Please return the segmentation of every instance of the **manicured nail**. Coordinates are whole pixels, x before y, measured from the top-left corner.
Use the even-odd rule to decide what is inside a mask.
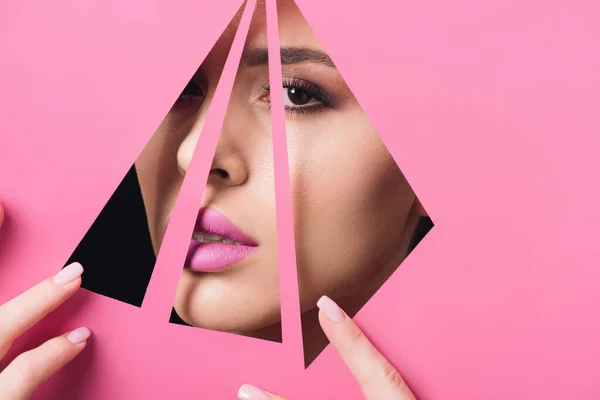
[[[323,312],[325,316],[333,322],[338,323],[343,321],[345,317],[343,312],[337,304],[327,296],[322,296],[317,303],[317,307]]]
[[[244,400],[270,400],[271,398],[267,393],[260,389],[254,386],[247,384],[243,384],[238,391],[238,398]]]
[[[65,285],[70,282],[78,278],[83,272],[83,268],[81,264],[77,262],[73,262],[75,263],[70,264],[64,268],[52,278],[53,282],[58,285]]]
[[[67,340],[72,343],[75,344],[81,343],[85,341],[90,337],[91,333],[89,329],[85,327],[81,327],[74,330],[67,335]]]

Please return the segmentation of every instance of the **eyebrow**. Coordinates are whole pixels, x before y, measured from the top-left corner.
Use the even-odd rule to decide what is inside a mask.
[[[285,47],[280,49],[281,59],[281,64],[286,65],[306,62],[320,64],[336,69],[335,65],[329,56],[325,53],[319,50],[300,47]],[[256,48],[244,54],[242,62],[242,66],[247,67],[259,66],[268,64],[268,52],[266,48]]]

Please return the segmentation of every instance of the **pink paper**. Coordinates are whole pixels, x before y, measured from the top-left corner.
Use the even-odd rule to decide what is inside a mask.
[[[594,399],[600,397],[600,324],[596,321],[600,306],[597,230],[600,224],[597,151],[599,144],[600,58],[598,52],[600,5],[593,1],[557,2],[418,2],[297,0],[299,6],[436,224],[431,232],[355,318],[379,349],[396,365],[420,399]],[[0,303],[58,270],[81,239],[189,79],[240,6],[238,1],[70,1],[58,3],[13,0],[2,6],[0,24],[0,199],[8,214],[0,235]],[[167,323],[180,271],[169,266],[183,264],[181,246],[186,240],[203,191],[202,185],[185,184],[141,309],[83,290],[17,343],[16,351],[83,324],[91,328],[94,336],[85,352],[41,389],[37,398],[86,399],[232,399],[241,383],[251,383],[291,398],[361,398],[359,388],[330,346],[307,370],[303,364],[291,221],[287,176],[277,176],[279,248],[284,343],[276,343]],[[220,127],[219,106],[213,108],[188,178],[203,182]],[[273,114],[276,166],[286,165],[281,115]],[[222,75],[222,80],[233,79],[234,65]]]

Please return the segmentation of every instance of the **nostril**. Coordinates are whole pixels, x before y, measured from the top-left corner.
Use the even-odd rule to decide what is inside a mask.
[[[211,173],[214,173],[218,175],[222,178],[227,179],[225,178],[229,178],[229,173],[225,170],[220,168],[216,168],[212,170]]]

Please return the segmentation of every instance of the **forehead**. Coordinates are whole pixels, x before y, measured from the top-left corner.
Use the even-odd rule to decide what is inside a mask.
[[[277,0],[280,43],[281,47],[299,47],[324,51],[320,43],[293,0]],[[243,6],[230,23],[201,66],[200,70],[209,80],[214,79],[218,80],[221,71],[227,57],[244,9]],[[252,19],[245,45],[245,53],[255,50],[267,48],[266,12],[264,0],[258,0]]]

